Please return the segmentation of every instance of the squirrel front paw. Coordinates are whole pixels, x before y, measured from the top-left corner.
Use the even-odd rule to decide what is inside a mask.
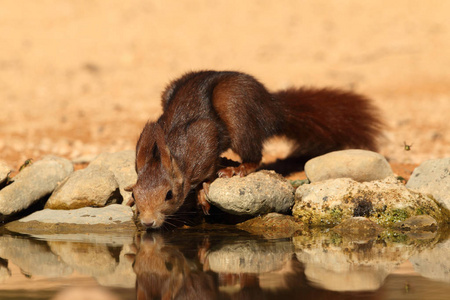
[[[203,182],[200,189],[197,190],[197,205],[201,207],[205,215],[209,215],[210,205],[208,201],[207,200],[207,196],[209,192],[209,186],[210,184],[206,182]]]

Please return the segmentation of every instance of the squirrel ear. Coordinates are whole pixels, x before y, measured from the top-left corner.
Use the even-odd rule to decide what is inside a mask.
[[[154,129],[154,133],[155,137],[157,150],[159,151],[161,162],[164,168],[170,172],[176,178],[182,180],[182,175],[180,170],[176,161],[170,152],[170,150],[167,145],[165,139],[163,130],[159,124],[155,123]]]
[[[148,161],[155,158],[156,141],[153,132],[154,134],[155,122],[148,122],[141,133],[136,147],[136,156],[135,167],[137,172],[143,168]]]

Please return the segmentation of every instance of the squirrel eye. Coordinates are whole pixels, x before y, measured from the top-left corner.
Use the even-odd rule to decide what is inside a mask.
[[[166,195],[165,200],[166,201],[170,200],[174,197],[173,196],[172,190],[169,190]]]
[[[170,271],[173,269],[173,264],[169,262],[166,261],[165,264],[167,270]]]

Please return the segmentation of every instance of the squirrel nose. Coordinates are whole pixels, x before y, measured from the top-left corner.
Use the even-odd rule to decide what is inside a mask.
[[[146,228],[150,228],[154,226],[155,225],[155,221],[141,221],[142,225],[146,227]]]

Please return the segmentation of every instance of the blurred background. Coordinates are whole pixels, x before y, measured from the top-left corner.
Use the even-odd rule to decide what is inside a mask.
[[[157,1],[153,0],[1,0],[0,5],[0,158],[16,168],[27,158],[37,159],[48,153],[74,159],[107,151],[111,152],[134,148],[140,132],[146,121],[156,119],[161,112],[160,95],[166,84],[187,71],[203,69],[236,70],[252,74],[272,90],[293,86],[339,87],[353,90],[372,98],[381,111],[388,125],[380,150],[391,162],[413,164],[432,158],[450,156],[450,1],[442,0],[342,0],[338,1],[318,0],[305,1],[291,0],[270,1],[198,0]],[[286,148],[276,143],[267,148],[266,155],[282,155]],[[405,151],[404,142],[412,146],[410,151]]]

